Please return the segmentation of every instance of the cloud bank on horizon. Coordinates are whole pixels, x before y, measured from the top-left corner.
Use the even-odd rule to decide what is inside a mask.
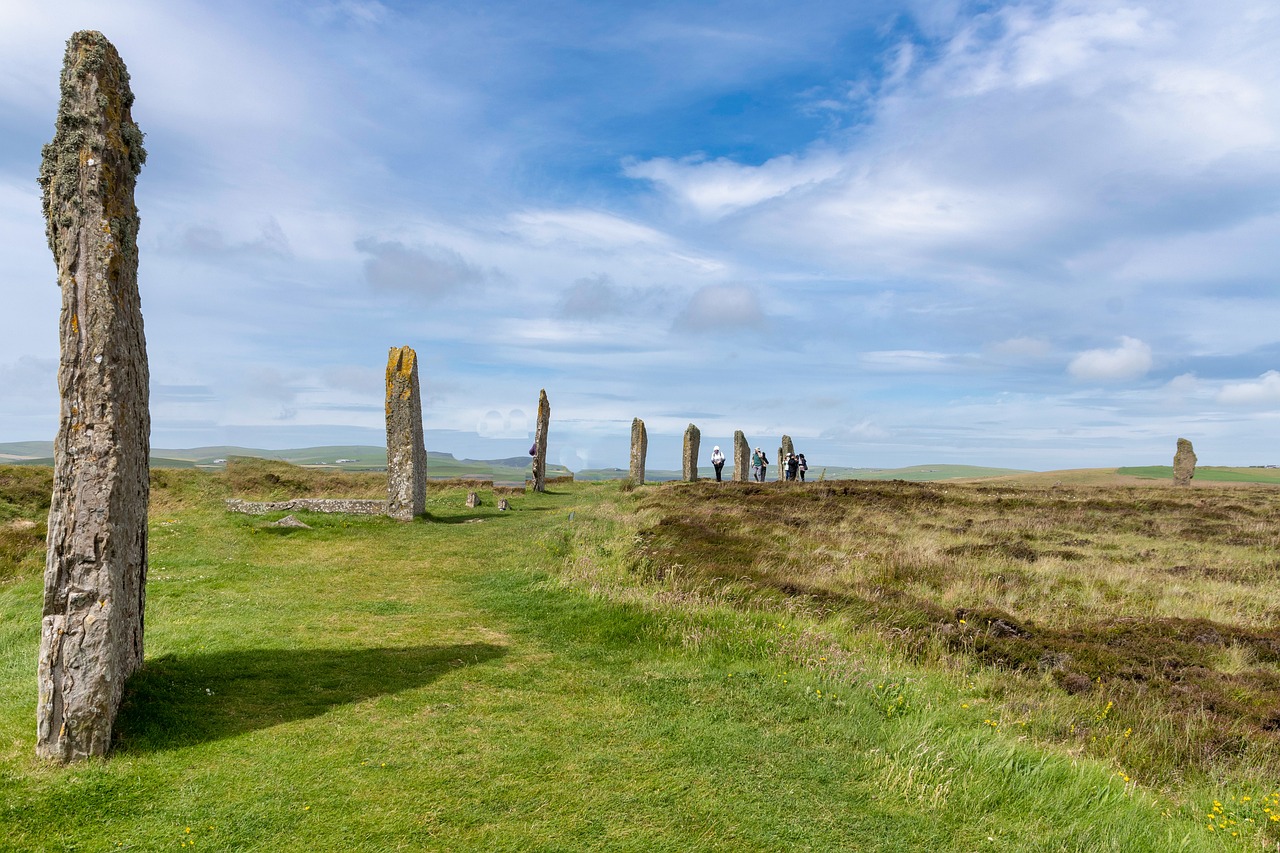
[[[0,441],[48,439],[56,428],[57,292],[35,185],[41,145],[52,137],[64,40],[76,29],[101,29],[128,63],[150,158],[139,180],[141,287],[152,375],[153,445],[170,447],[233,443],[270,447],[381,441],[383,368],[388,347],[408,344],[419,352],[426,420],[464,456],[522,453],[540,387],[553,402],[552,457],[571,467],[625,466],[631,418],[647,421],[653,468],[675,468],[684,425],[696,421],[708,449],[740,430],[767,448],[786,432],[816,465],[892,466],[936,461],[1043,468],[1168,463],[1179,435],[1194,440],[1202,464],[1280,463],[1280,52],[1280,8],[1268,0],[1134,2],[881,0],[865,3],[472,3],[125,0],[111,4],[70,1],[0,6],[0,216],[7,269],[0,357]]]

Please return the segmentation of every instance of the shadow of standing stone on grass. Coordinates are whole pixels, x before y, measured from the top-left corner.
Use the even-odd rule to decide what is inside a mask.
[[[165,655],[149,661],[128,683],[117,722],[115,749],[124,752],[147,752],[174,749],[232,737],[287,722],[319,716],[339,706],[426,686],[453,670],[497,660],[506,654],[506,648],[481,642],[457,645],[392,648],[287,650],[267,649],[232,650],[213,654]]]

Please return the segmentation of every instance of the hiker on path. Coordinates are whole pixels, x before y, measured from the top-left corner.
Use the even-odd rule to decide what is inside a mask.
[[[711,456],[711,460],[715,473],[716,482],[722,481],[722,471],[726,458],[719,446],[715,446]]]

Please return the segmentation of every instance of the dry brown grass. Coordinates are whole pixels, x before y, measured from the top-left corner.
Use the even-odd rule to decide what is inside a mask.
[[[1235,485],[1178,489],[1170,485],[1094,486],[1055,482],[1034,487],[999,482],[951,483],[864,482],[747,485],[728,489],[683,483],[644,492],[640,505],[655,517],[639,534],[637,569],[652,582],[751,607],[777,607],[800,601],[812,613],[830,614],[873,631],[911,660],[978,665],[1009,674],[1063,696],[1105,697],[1146,723],[1150,771],[1173,776],[1187,761],[1202,769],[1243,755],[1280,767],[1280,488]],[[1089,727],[1074,727],[1058,736],[1088,744]]]

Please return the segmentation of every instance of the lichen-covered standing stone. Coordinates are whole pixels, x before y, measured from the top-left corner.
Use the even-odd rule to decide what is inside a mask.
[[[546,465],[547,443],[550,413],[549,401],[545,389],[541,389],[539,398],[534,446],[533,472],[533,489],[538,492],[546,492]]]
[[[642,485],[645,480],[645,474],[647,451],[647,431],[642,420],[634,417],[631,432],[631,449],[629,475],[630,482],[636,485]]]
[[[791,436],[783,434],[775,462],[778,472],[777,476],[779,480],[784,480],[786,476],[786,460],[790,454],[794,453],[794,448]]]
[[[734,432],[733,444],[734,448],[734,468],[733,481],[747,483],[750,464],[751,449],[741,429]]]
[[[1191,442],[1184,438],[1179,438],[1173,464],[1174,472],[1174,484],[1180,486],[1189,486],[1194,474],[1197,459]]]
[[[425,512],[425,488],[427,472],[427,457],[424,442],[421,401],[416,352],[408,346],[390,348],[386,374],[386,399],[385,406],[388,466],[387,471],[388,494],[387,515],[398,520],[409,521]]]
[[[135,181],[145,159],[142,134],[132,120],[129,75],[116,50],[101,33],[82,30],[68,40],[61,80],[61,98],[53,141],[44,147],[40,175],[47,235],[62,293],[59,370],[60,420],[54,454],[54,483],[49,518],[38,676],[37,755],[66,762],[107,753],[126,678],[142,665],[147,549],[147,508],[149,493],[149,375],[137,278],[137,235],[139,220],[134,200]]]
[[[698,456],[700,449],[700,429],[691,422],[687,427],[684,436],[682,464],[682,476],[685,481],[694,482],[698,481]]]

